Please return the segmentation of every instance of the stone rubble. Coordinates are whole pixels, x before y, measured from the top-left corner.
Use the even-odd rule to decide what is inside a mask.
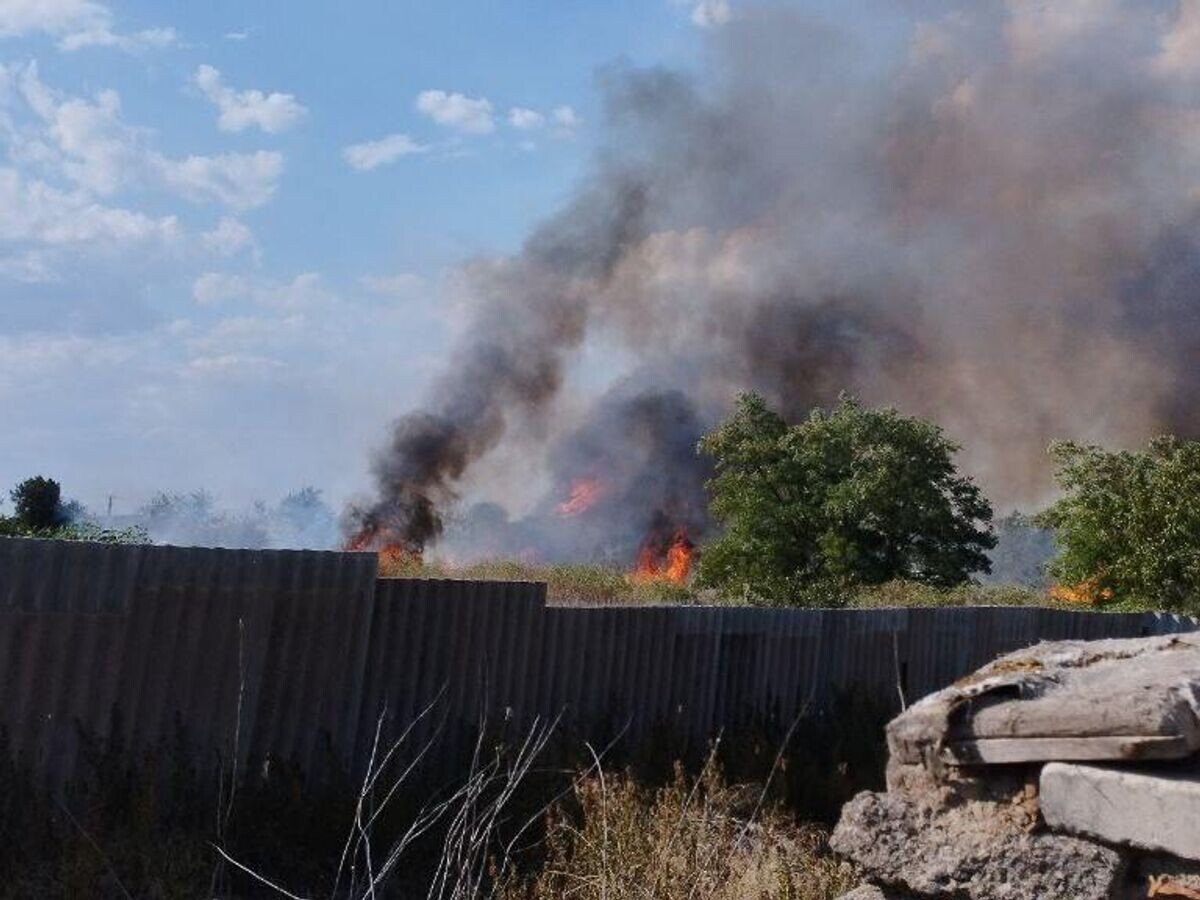
[[[840,900],[1053,900],[1132,900],[1139,897],[1195,897],[1200,876],[1200,633],[1127,640],[1049,642],[1002,657],[962,680],[914,704],[888,725],[887,792],[860,794],[845,806],[830,843],[833,850],[856,864],[869,881]]]

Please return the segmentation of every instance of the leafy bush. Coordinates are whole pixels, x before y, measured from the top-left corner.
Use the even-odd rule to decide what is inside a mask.
[[[125,529],[105,529],[88,520],[81,504],[74,500],[62,501],[60,484],[52,479],[37,476],[23,481],[9,492],[15,507],[15,514],[10,517],[0,516],[0,536],[86,541],[104,543],[149,543],[148,534],[138,526]]]
[[[712,516],[725,528],[721,537],[705,547],[699,562],[700,583],[761,603],[821,606],[859,584],[877,584],[900,578],[949,588],[990,567],[986,553],[996,542],[988,527],[993,512],[975,484],[956,470],[952,458],[958,449],[935,425],[885,409],[867,409],[846,395],[831,411],[815,410],[805,422],[790,427],[755,394],[743,395],[734,414],[701,442],[701,450],[715,457],[716,476],[709,482]]]
[[[35,476],[22,481],[9,492],[15,509],[14,519],[19,526],[32,531],[49,530],[66,523],[66,519],[61,500],[61,488],[57,481],[40,476]]]
[[[1056,443],[1050,447],[1063,497],[1038,518],[1042,525],[1056,529],[1059,554],[1050,565],[1051,574],[1078,595],[1101,605],[1146,606],[1192,612],[1200,610],[1200,443],[1168,437],[1155,438],[1145,452],[1117,452],[1069,442]]]

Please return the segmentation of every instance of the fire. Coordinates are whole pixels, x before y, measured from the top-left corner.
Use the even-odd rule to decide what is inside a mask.
[[[678,584],[685,584],[691,571],[695,547],[684,529],[680,528],[675,531],[666,542],[656,535],[649,536],[639,551],[637,562],[629,577],[633,582],[642,583],[654,581],[663,581]]]
[[[381,566],[388,565],[396,566],[409,563],[419,563],[422,558],[422,553],[400,541],[389,539],[384,529],[365,527],[345,542],[344,550],[351,552],[377,552]]]
[[[1092,606],[1111,600],[1113,596],[1113,592],[1111,588],[1101,586],[1100,576],[1094,576],[1074,585],[1055,585],[1050,588],[1049,594],[1051,598],[1057,601],[1067,603]]]
[[[598,479],[592,478],[576,479],[572,486],[568,499],[558,504],[556,508],[558,515],[565,517],[570,517],[578,515],[588,509],[597,501],[604,491],[603,485]]]

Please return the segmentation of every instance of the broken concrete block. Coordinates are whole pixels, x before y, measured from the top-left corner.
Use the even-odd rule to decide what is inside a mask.
[[[981,900],[1045,900],[1050,897],[1076,900],[1111,900],[1121,895],[1126,859],[1118,852],[1078,838],[1062,835],[1029,833],[1006,804],[971,803],[940,810],[903,795],[866,792],[846,804],[830,842],[832,849],[858,865],[871,880],[923,896]]]
[[[1043,818],[1052,829],[1099,839],[1109,843],[1128,845],[1144,850],[1164,852],[1188,860],[1200,861],[1200,772],[1194,768],[1184,771],[1147,771],[1051,762],[1043,767],[1040,778],[1040,805]]]
[[[935,771],[939,766],[1050,761],[1159,760],[1184,758],[1200,748],[1200,635],[1186,634],[1126,640],[1048,642],[1002,657],[963,680],[916,703],[888,725],[888,743],[893,759],[902,764],[920,764]]]

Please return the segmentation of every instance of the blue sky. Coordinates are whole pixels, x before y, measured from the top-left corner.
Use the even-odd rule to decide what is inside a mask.
[[[300,484],[316,484],[336,501],[365,486],[368,455],[390,419],[415,403],[455,331],[452,270],[464,259],[513,251],[532,225],[559,205],[586,165],[597,121],[595,73],[618,59],[641,65],[696,66],[705,31],[719,27],[729,11],[723,0],[639,0],[515,2],[101,2],[97,0],[0,0],[0,402],[6,439],[0,445],[0,484],[38,473],[59,477],[68,493],[97,508],[113,493],[117,511],[132,509],[156,489],[208,488],[228,503],[274,498]]]

